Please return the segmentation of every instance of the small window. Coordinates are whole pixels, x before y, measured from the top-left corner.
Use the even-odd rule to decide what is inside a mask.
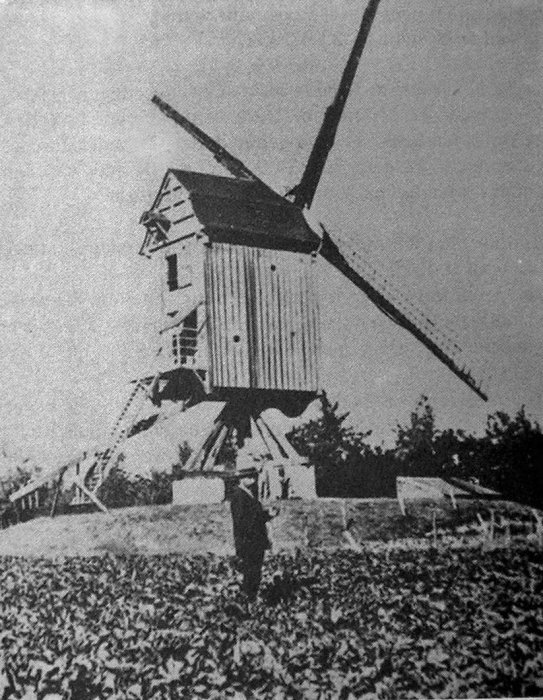
[[[177,255],[173,254],[166,257],[167,269],[167,283],[169,291],[173,291],[178,289],[178,272]]]

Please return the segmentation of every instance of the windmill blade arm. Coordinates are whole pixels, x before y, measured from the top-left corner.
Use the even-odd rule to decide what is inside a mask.
[[[334,143],[338,127],[358,66],[365,45],[379,4],[380,0],[370,0],[363,15],[359,31],[353,46],[333,102],[326,110],[324,119],[314,144],[300,183],[291,192],[294,196],[293,202],[301,208],[311,206],[313,199],[330,151]]]
[[[375,269],[365,265],[348,243],[337,238],[333,240],[328,232],[322,226],[323,234],[322,245],[320,251],[323,257],[366,294],[375,305],[393,321],[410,332],[415,337],[458,377],[484,400],[488,400],[487,395],[482,391],[480,382],[475,379],[462,360],[463,350],[457,343],[438,331],[434,323],[423,313],[410,304],[391,297],[384,280]]]
[[[198,142],[211,152],[216,161],[228,170],[234,177],[260,183],[263,186],[270,191],[274,191],[259,178],[241,161],[235,157],[211,137],[193,123],[156,95],[154,95],[151,101],[169,118],[182,128]]]

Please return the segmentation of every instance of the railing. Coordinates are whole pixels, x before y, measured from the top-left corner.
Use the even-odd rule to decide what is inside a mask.
[[[173,335],[172,342],[172,350],[174,358],[174,363],[184,366],[194,366],[196,363],[198,330],[191,328],[184,328],[181,332]]]

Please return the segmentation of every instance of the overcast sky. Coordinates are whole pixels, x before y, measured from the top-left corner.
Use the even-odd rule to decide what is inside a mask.
[[[167,167],[222,172],[210,157],[150,103],[155,92],[188,116],[282,192],[299,180],[326,106],[331,101],[366,3],[352,0],[219,0],[5,1],[0,3],[0,120],[2,247],[0,259],[0,384],[0,442],[49,462],[99,438],[116,415],[127,389],[127,382],[148,367],[155,348],[151,268],[137,253],[144,233],[137,219],[150,206]],[[471,352],[475,366],[486,364],[491,401],[484,403],[403,330],[397,328],[322,260],[320,265],[324,388],[352,414],[351,421],[389,443],[396,423],[406,421],[421,392],[429,396],[441,425],[483,432],[487,412],[517,410],[523,403],[534,418],[543,420],[543,256],[541,179],[543,6],[539,0],[382,0],[313,209],[331,230],[355,236],[412,299],[430,311],[444,327],[453,328]]]

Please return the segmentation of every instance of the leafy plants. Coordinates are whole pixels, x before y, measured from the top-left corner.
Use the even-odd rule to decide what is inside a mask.
[[[473,550],[392,550],[385,556],[382,549],[364,548],[362,552],[314,550],[276,553],[267,559],[262,595],[252,615],[246,615],[237,601],[237,575],[229,558],[206,555],[187,557],[182,555],[77,557],[59,560],[0,558],[0,630],[3,663],[0,667],[0,686],[5,698],[42,697],[54,692],[64,699],[127,698],[303,698],[310,697],[369,698],[505,697],[543,694],[543,618],[542,555],[538,549],[526,547],[484,553]]]

